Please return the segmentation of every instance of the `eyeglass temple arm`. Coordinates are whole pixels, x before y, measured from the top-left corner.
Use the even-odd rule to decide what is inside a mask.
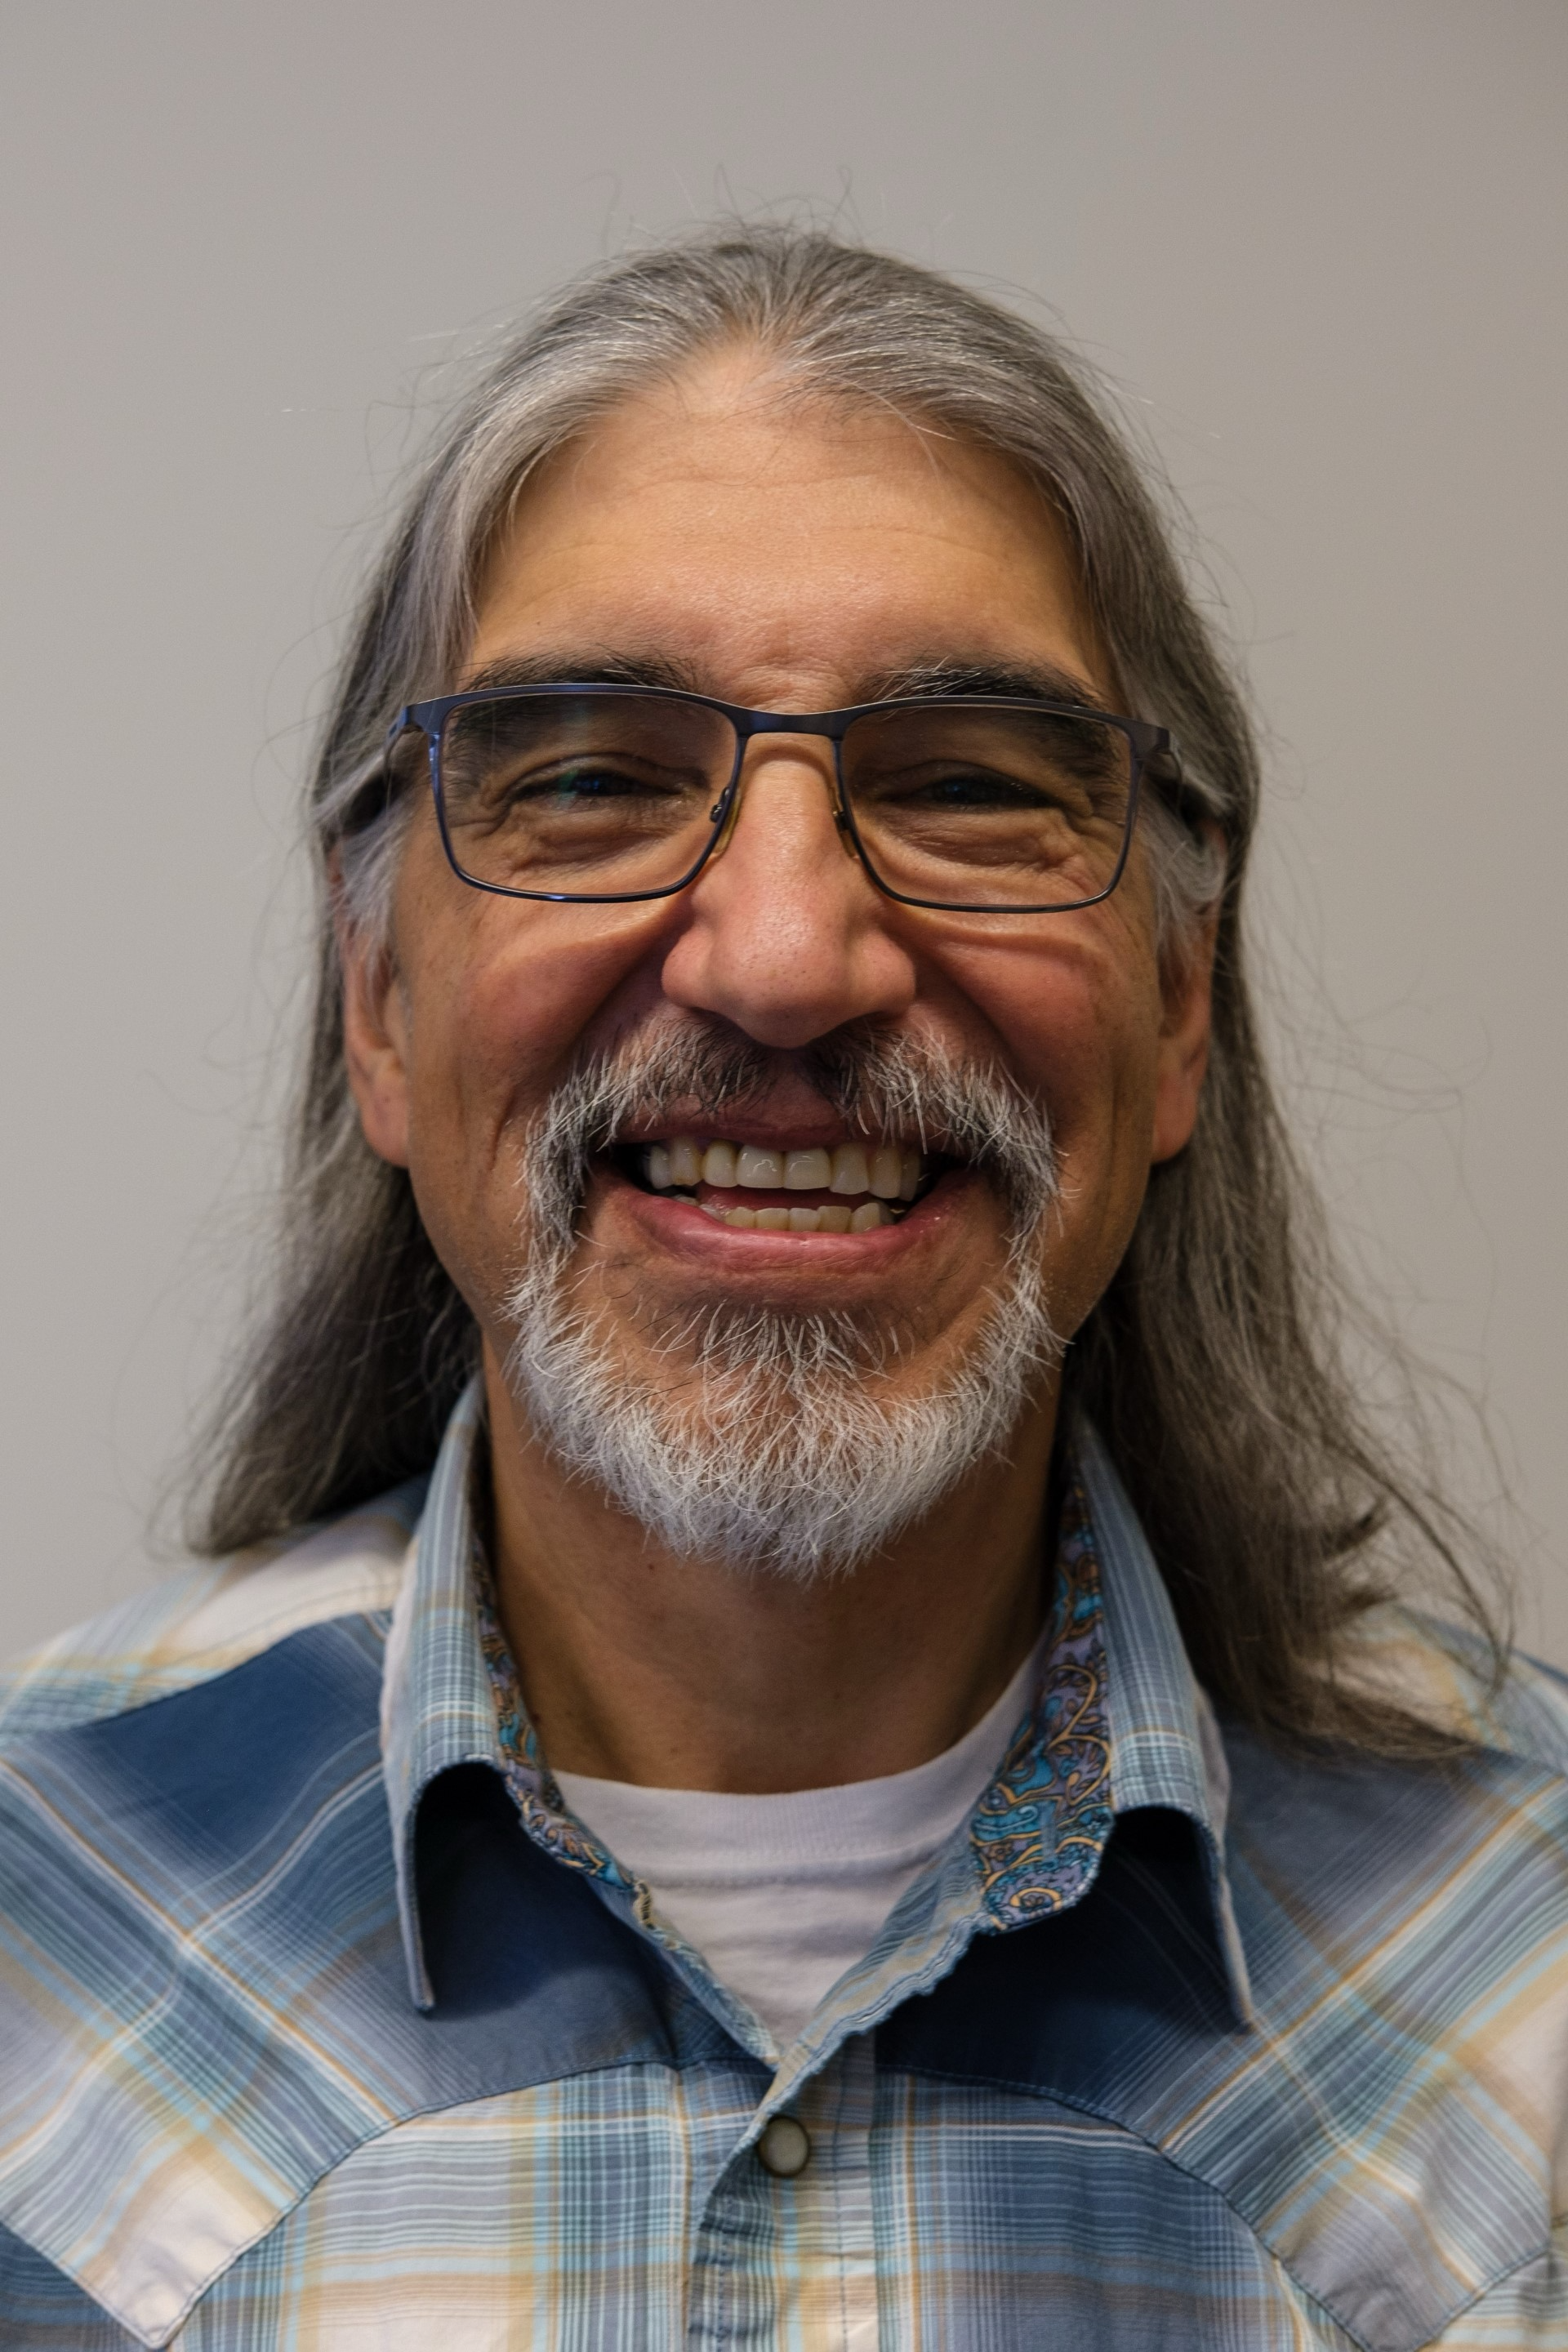
[[[1163,803],[1185,827],[1195,835],[1201,835],[1214,814],[1200,789],[1186,779],[1180,749],[1173,740],[1150,755],[1142,768],[1142,779],[1156,790]]]
[[[396,712],[379,748],[361,761],[345,781],[342,813],[335,829],[337,838],[343,839],[366,830],[389,810],[396,787],[391,766],[391,753],[411,723],[407,706]]]

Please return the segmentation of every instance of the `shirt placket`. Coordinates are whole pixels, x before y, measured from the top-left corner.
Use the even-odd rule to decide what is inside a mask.
[[[768,2101],[708,2200],[696,2248],[687,2336],[689,2346],[771,2352],[876,2352],[879,2339],[875,2230],[870,2158],[875,2085],[874,2036],[856,2034],[776,2109]],[[767,2128],[782,2116],[804,2131],[807,2149],[796,2170],[781,2171],[769,2162],[774,2137]],[[789,2146],[792,2164],[801,2147],[796,2135]]]

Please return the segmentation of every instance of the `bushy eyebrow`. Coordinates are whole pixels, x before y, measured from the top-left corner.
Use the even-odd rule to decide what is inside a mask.
[[[1084,677],[1049,664],[994,664],[940,656],[903,665],[876,677],[865,699],[886,699],[919,696],[1052,701],[1088,710],[1105,707],[1099,694]]]
[[[463,680],[460,691],[468,692],[558,683],[641,686],[700,694],[706,690],[697,674],[687,666],[657,654],[613,655],[601,649],[592,654],[548,652],[534,656],[505,656],[485,665]]]
[[[1105,707],[1083,677],[1047,664],[995,664],[934,656],[902,665],[868,678],[854,703],[920,697],[1051,701],[1087,710]],[[657,653],[609,655],[601,650],[590,656],[558,652],[500,656],[466,678],[461,690],[468,692],[558,683],[638,686],[701,694],[712,691],[691,667]]]

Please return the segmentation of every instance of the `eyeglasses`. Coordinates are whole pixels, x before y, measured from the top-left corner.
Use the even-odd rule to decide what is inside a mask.
[[[395,748],[416,730],[425,737],[441,839],[455,874],[477,888],[538,900],[610,903],[668,897],[689,886],[724,844],[738,816],[745,746],[766,733],[820,736],[834,744],[834,823],[878,889],[901,904],[948,911],[1028,914],[1088,907],[1114,890],[1127,862],[1141,785],[1147,776],[1177,801],[1181,780],[1165,729],[1067,702],[954,697],[902,698],[816,714],[771,714],[663,688],[562,683],[467,692],[406,706],[390,730],[382,793],[390,788]]]

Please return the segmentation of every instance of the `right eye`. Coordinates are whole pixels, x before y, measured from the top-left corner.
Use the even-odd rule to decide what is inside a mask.
[[[489,794],[504,804],[552,807],[562,810],[632,797],[664,797],[675,789],[669,782],[658,782],[625,765],[618,766],[607,760],[578,760],[542,772],[534,768],[508,778],[503,772],[486,783]]]
[[[1054,797],[1030,780],[1005,774],[974,762],[930,762],[921,768],[875,780],[867,796],[886,806],[948,812],[1010,812],[1050,807]]]

